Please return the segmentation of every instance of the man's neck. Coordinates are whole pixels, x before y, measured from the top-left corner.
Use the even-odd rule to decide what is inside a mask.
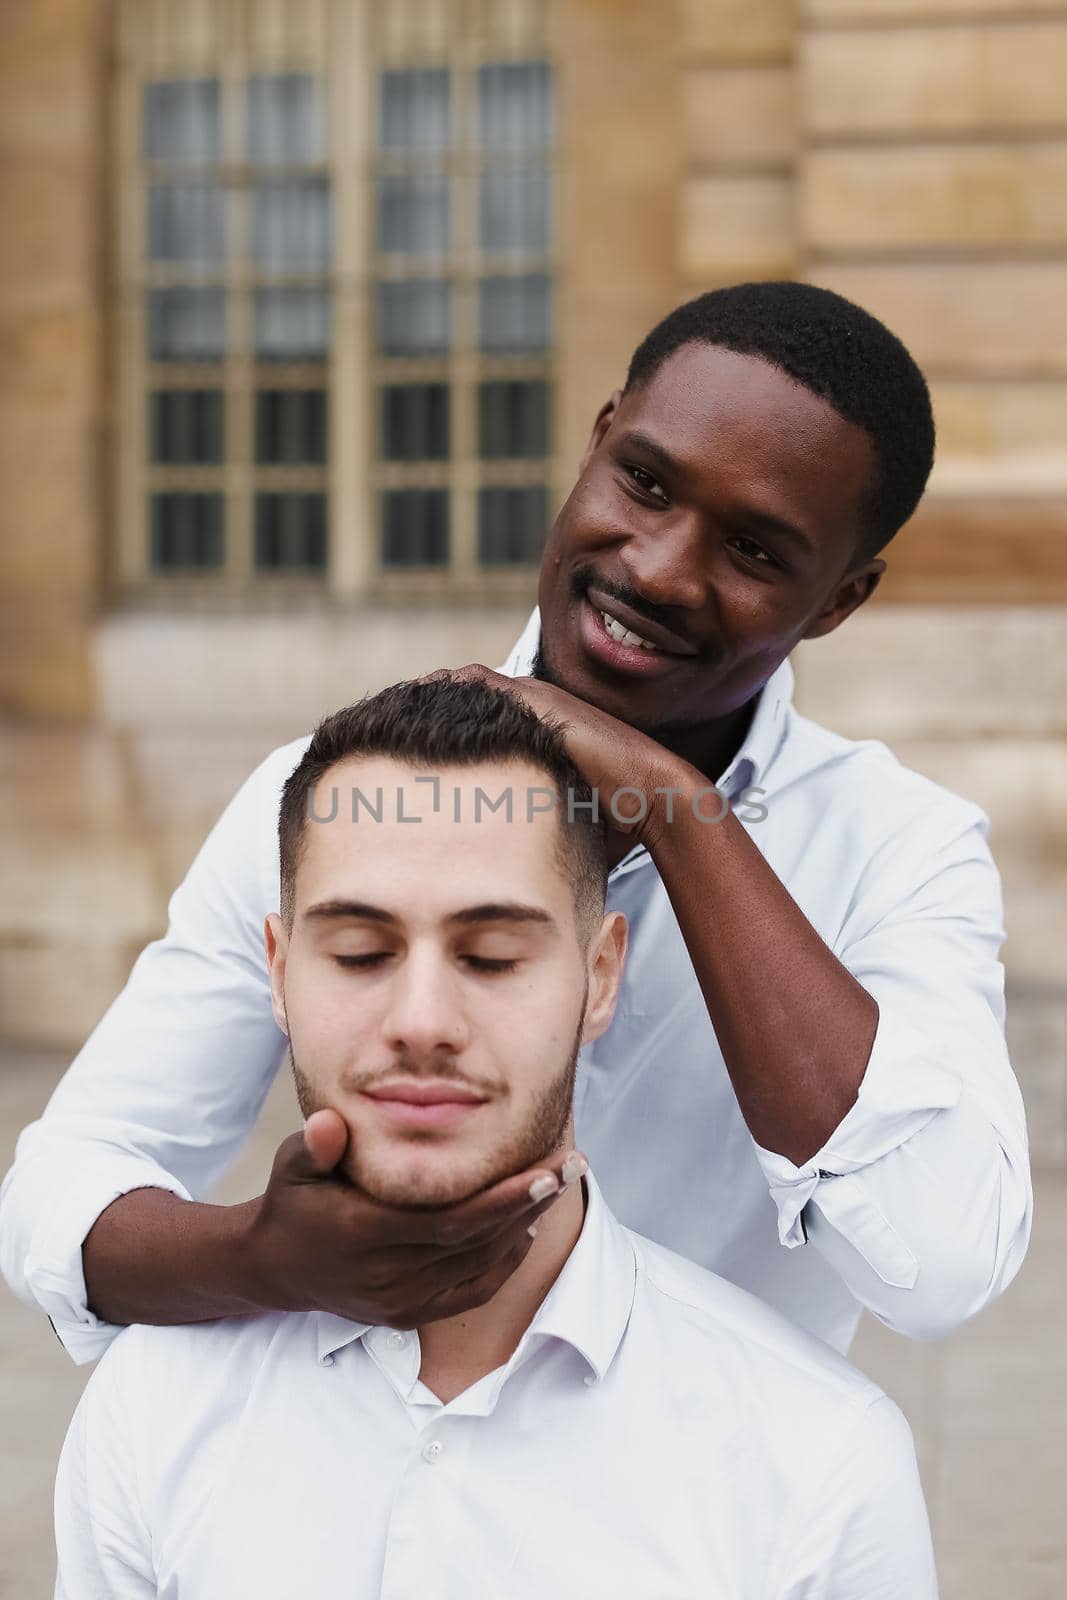
[[[542,1216],[538,1232],[522,1263],[488,1303],[468,1312],[419,1327],[421,1353],[420,1380],[445,1404],[509,1360],[576,1244],[583,1225],[586,1201],[584,1183],[573,1184]]]

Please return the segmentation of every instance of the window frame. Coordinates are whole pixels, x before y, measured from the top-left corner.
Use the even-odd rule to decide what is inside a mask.
[[[218,19],[170,53],[161,54],[151,18],[166,7],[125,0],[119,7],[116,97],[116,246],[110,298],[115,366],[113,426],[116,443],[115,540],[109,569],[114,600],[124,605],[268,608],[330,607],[360,600],[529,599],[539,563],[480,567],[477,558],[477,501],[480,487],[544,484],[551,518],[568,485],[559,457],[561,380],[559,349],[562,293],[560,74],[548,38],[549,4],[536,48],[518,34],[510,52],[488,36],[443,32],[448,47],[398,53],[378,37],[375,0],[285,0],[295,17],[311,2],[321,23],[303,41],[297,23],[282,55],[264,57],[247,48],[240,36],[241,0],[214,0]],[[152,369],[146,346],[148,293],[146,174],[141,152],[144,85],[170,78],[219,77],[223,142],[219,166],[188,173],[239,185],[229,202],[231,228],[247,229],[251,170],[258,177],[294,170],[251,167],[241,156],[245,85],[250,73],[320,73],[327,105],[327,150],[313,171],[329,176],[334,248],[324,278],[330,296],[332,336],[324,371],[328,410],[327,460],[323,466],[266,466],[256,463],[256,388],[320,386],[324,368],[285,366],[271,386],[258,381],[251,343],[252,279],[242,252],[230,246],[218,277],[227,290],[228,337],[216,380],[203,364],[168,364],[165,387],[218,387],[223,392],[224,450],[220,466],[168,466],[150,461]],[[453,75],[453,128],[473,128],[478,65],[507,60],[549,62],[553,99],[553,132],[546,151],[525,153],[550,174],[549,250],[535,258],[550,278],[553,308],[551,341],[543,355],[495,356],[478,352],[473,327],[478,279],[502,262],[518,272],[514,257],[481,253],[474,229],[480,156],[473,142],[460,151],[454,138],[445,155],[452,194],[469,207],[468,249],[452,248],[443,260],[452,283],[465,285],[468,327],[453,321],[452,345],[443,360],[380,356],[376,349],[376,209],[378,74],[391,67],[448,66]],[[443,368],[450,395],[451,450],[447,462],[386,462],[379,452],[379,392],[384,382]],[[225,561],[211,572],[153,570],[150,563],[151,487],[198,491],[220,487],[225,497]],[[322,489],[327,499],[327,559],[325,571],[257,571],[253,565],[255,495],[267,488],[298,492]],[[447,567],[385,567],[380,561],[380,491],[386,487],[426,486],[441,479],[443,468],[450,492],[450,560]],[[521,462],[478,458],[478,378],[543,378],[549,390],[547,454]],[[410,275],[410,258],[398,257],[397,276]],[[212,28],[224,48],[206,48]]]

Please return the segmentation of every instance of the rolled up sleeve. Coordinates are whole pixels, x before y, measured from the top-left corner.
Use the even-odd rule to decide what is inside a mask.
[[[778,1213],[779,1240],[787,1249],[810,1243],[828,1259],[863,1305],[893,1329],[920,1339],[948,1333],[998,1294],[1015,1276],[1028,1244],[1032,1207],[1025,1115],[1004,1039],[1004,973],[998,955],[1004,937],[1000,881],[985,839],[989,819],[974,807],[971,822],[931,847],[928,836],[897,839],[876,866],[834,953],[879,1004],[876,1035],[856,1101],[822,1148],[802,1166],[759,1146],[755,1149]]]

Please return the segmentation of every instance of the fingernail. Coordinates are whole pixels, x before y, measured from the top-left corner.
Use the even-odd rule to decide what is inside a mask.
[[[543,1175],[532,1181],[529,1191],[531,1200],[538,1202],[558,1192],[559,1186],[555,1178],[550,1175]]]
[[[562,1178],[565,1185],[572,1185],[582,1178],[588,1171],[588,1161],[580,1152],[572,1152],[565,1158],[562,1168]]]
[[[527,1232],[531,1238],[536,1238],[540,1225],[541,1219],[537,1217],[528,1227]]]

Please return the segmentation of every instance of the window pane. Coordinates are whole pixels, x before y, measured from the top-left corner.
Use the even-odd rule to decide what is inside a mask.
[[[542,486],[528,487],[482,487],[478,496],[478,557],[481,565],[492,566],[537,563],[542,553],[547,515],[547,494]]]
[[[450,201],[448,179],[442,176],[406,175],[378,178],[378,248],[382,251],[413,253],[447,251],[450,245]]]
[[[324,390],[261,390],[256,393],[256,462],[263,464],[325,463],[327,455],[327,395]]]
[[[431,354],[447,351],[450,340],[450,284],[443,280],[413,280],[378,284],[378,341],[380,350],[386,354]]]
[[[258,570],[324,569],[326,564],[326,498],[323,493],[257,493],[255,498],[254,560]]]
[[[443,68],[384,71],[381,76],[379,137],[381,149],[401,151],[443,151],[449,144],[450,105],[450,82],[448,70]]]
[[[223,261],[226,253],[226,196],[221,184],[199,183],[151,185],[148,190],[148,254],[150,260],[186,263],[209,263]]]
[[[146,159],[164,162],[209,164],[220,159],[220,115],[219,83],[213,79],[162,81],[145,86],[143,101],[143,148]]]
[[[325,157],[326,146],[322,98],[315,80],[310,74],[289,74],[252,76],[247,83],[247,152],[249,160],[265,165],[295,164],[319,161]]]
[[[168,464],[209,464],[221,462],[223,458],[223,396],[220,390],[172,390],[154,392],[151,397],[151,458],[154,462]]]
[[[550,342],[550,284],[546,275],[489,278],[480,280],[478,315],[480,347],[488,352],[544,350]]]
[[[382,455],[385,460],[412,460],[447,459],[449,452],[449,390],[446,384],[387,385],[381,392],[381,415]]]
[[[519,249],[547,250],[549,241],[549,174],[545,171],[522,171],[499,169],[483,173],[479,180],[479,244],[483,250]]]
[[[331,210],[329,184],[326,180],[313,179],[269,182],[256,185],[252,189],[250,254],[256,265],[269,270],[303,269],[314,270],[328,266],[331,254]]]
[[[156,570],[219,568],[223,560],[223,496],[219,493],[168,492],[153,494],[151,510],[151,567]]]
[[[149,290],[148,299],[148,338],[150,359],[161,361],[209,361],[221,359],[225,351],[226,335],[225,291],[221,288],[183,288]]]
[[[478,137],[482,146],[494,149],[541,149],[550,144],[552,137],[552,113],[550,68],[546,62],[513,63],[486,64],[478,69]]]
[[[382,499],[383,508],[381,553],[383,566],[447,566],[449,552],[448,509],[448,491],[443,489],[404,489],[384,492]]]
[[[254,351],[259,360],[303,361],[324,360],[328,354],[330,339],[330,302],[327,290],[296,288],[259,289],[254,294],[253,317]]]
[[[547,426],[547,384],[542,381],[508,381],[483,382],[479,386],[479,454],[486,459],[542,457],[548,453]]]

